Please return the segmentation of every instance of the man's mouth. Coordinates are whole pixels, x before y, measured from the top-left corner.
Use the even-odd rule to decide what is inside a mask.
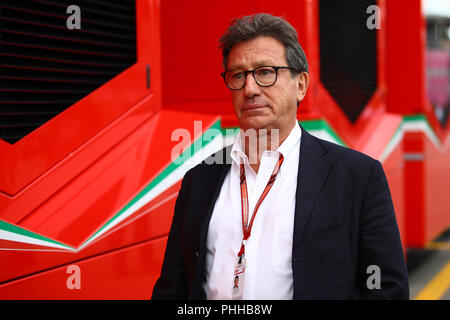
[[[244,112],[245,111],[250,111],[262,109],[269,107],[267,105],[259,104],[250,104],[242,106],[241,110]]]

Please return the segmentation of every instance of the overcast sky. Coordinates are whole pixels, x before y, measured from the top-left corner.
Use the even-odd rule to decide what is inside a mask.
[[[422,0],[423,10],[425,14],[429,14],[442,16],[446,16],[450,18],[450,0]]]

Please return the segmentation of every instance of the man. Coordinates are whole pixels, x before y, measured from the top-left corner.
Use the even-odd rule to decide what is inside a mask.
[[[152,299],[409,299],[407,271],[389,189],[381,164],[377,161],[361,153],[313,137],[300,127],[296,118],[297,108],[306,94],[309,81],[306,57],[298,42],[296,30],[284,19],[266,14],[257,14],[234,21],[221,39],[225,83],[231,91],[233,105],[241,130],[232,146],[221,151],[225,164],[204,162],[186,173],[176,202],[174,215],[160,277],[154,288]],[[240,276],[239,288],[234,288],[234,278]]]

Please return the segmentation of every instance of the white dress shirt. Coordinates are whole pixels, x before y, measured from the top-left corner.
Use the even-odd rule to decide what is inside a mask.
[[[248,190],[250,219],[257,201],[265,188],[281,153],[285,157],[280,170],[272,187],[260,207],[254,220],[250,238],[246,242],[245,250],[246,266],[243,299],[292,299],[293,295],[292,252],[297,181],[301,134],[300,126],[297,121],[289,135],[276,151],[264,151],[257,174],[251,167],[242,147],[242,130],[236,137],[231,152],[232,163],[231,169],[226,176],[212,214],[209,226],[207,240],[206,273],[206,280],[203,285],[208,299],[232,299],[232,291],[234,276],[234,269],[238,260],[238,254],[243,238],[241,207],[240,180],[240,162],[244,163]]]

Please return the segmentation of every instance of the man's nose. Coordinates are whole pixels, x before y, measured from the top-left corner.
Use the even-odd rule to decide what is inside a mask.
[[[256,95],[259,95],[260,93],[260,87],[256,82],[255,78],[253,77],[252,73],[248,72],[246,76],[246,80],[244,88],[243,87],[245,97],[250,98]]]

